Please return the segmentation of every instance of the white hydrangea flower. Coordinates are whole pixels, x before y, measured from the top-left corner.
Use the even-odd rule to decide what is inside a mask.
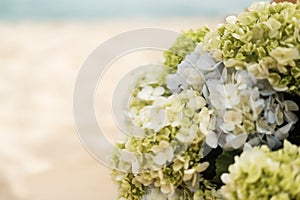
[[[223,125],[223,129],[226,133],[233,132],[235,130],[236,126],[240,126],[243,121],[243,117],[241,113],[236,111],[231,110],[227,110],[229,111],[226,111],[223,117],[224,122]]]
[[[119,169],[123,170],[124,171],[128,171],[131,167],[131,171],[135,174],[137,174],[139,172],[140,168],[140,164],[136,155],[133,153],[123,149],[123,150],[120,151],[120,158]]]
[[[236,24],[236,23],[238,20],[236,16],[230,16],[226,17],[226,22],[230,24],[234,24],[232,25]]]
[[[257,83],[257,81],[253,74],[251,74],[244,70],[240,70],[236,72],[235,75],[236,84],[239,90],[243,90],[247,88],[251,87]]]
[[[209,125],[210,121],[210,116],[211,118],[208,108],[204,108],[200,111],[199,115],[200,121],[200,128],[201,130],[204,134],[208,132]]]
[[[146,127],[150,126],[151,122],[152,124],[151,113],[151,106],[147,106],[143,108],[142,108],[139,112],[138,116],[141,123],[141,127]]]
[[[163,140],[161,141],[160,141],[158,145],[156,145],[152,146],[151,150],[155,153],[157,153],[166,148],[170,146],[170,143],[168,141],[164,140]]]
[[[241,134],[236,135],[232,134],[228,134],[226,137],[226,142],[224,148],[224,149],[229,150],[238,149],[242,147],[244,147],[245,144],[247,140],[248,136],[248,134],[247,133],[243,133]]]
[[[232,108],[239,104],[240,102],[240,95],[238,94],[238,90],[236,86],[233,84],[226,84],[224,90],[225,88],[225,104],[226,108]]]
[[[193,124],[191,127],[187,128],[183,128],[179,129],[178,134],[177,132],[176,137],[180,142],[185,143],[191,143],[194,139],[197,133],[198,129],[198,127],[197,126]]]
[[[202,108],[202,109],[199,114],[200,124],[199,122],[199,127],[201,131],[206,137],[206,144],[211,147],[214,148],[216,148],[218,145],[218,137],[214,131],[212,131],[216,128],[213,126],[212,125],[211,114],[209,110],[206,108]]]
[[[173,74],[169,74],[166,78],[167,85],[168,89],[170,89],[173,93],[176,92],[179,88],[183,89],[187,88],[187,84],[188,85],[184,77],[181,75],[177,73]]]
[[[159,97],[155,98],[155,99],[152,104],[154,106],[159,106],[163,107],[167,104],[168,104],[170,100],[168,99],[170,98],[162,97],[163,96]]]
[[[212,106],[219,110],[225,109],[225,88],[223,84],[222,84],[217,80],[211,80],[206,83],[208,88],[209,94],[209,96],[207,97]]]
[[[195,110],[199,109],[205,106],[206,104],[206,102],[204,98],[200,96],[195,96],[197,97],[191,98],[190,99],[187,105],[187,106],[192,109]]]
[[[204,74],[213,70],[217,63],[215,61],[209,53],[205,53],[201,54],[198,58],[198,59],[196,63],[197,69],[201,71],[203,74],[204,72]]]
[[[240,96],[238,93],[238,88],[233,84],[223,84],[219,81],[215,80],[216,81],[211,81],[207,82],[210,94],[210,101],[214,107],[215,107],[218,109],[223,109],[227,108],[230,109],[234,107],[238,104],[240,103]]]
[[[174,151],[172,147],[173,146],[168,145],[167,147],[163,148],[159,151],[156,154],[153,158],[154,163],[160,166],[162,166],[166,164],[167,162],[171,162],[173,160],[174,156]]]
[[[178,94],[174,94],[168,97],[166,105],[167,105],[167,110],[169,110],[173,112],[180,112],[183,108],[184,106],[181,100],[181,98]]]
[[[188,66],[184,64],[186,63],[182,63],[178,65],[178,73],[185,79],[186,83],[192,87],[194,89],[200,91],[202,91],[202,89],[204,82],[204,78],[202,73],[193,66]]]
[[[151,86],[148,85],[146,86],[138,93],[138,97],[143,100],[154,100],[159,97],[163,95],[165,93],[165,89],[162,87],[158,87],[154,88]]]
[[[252,116],[253,116],[253,120],[257,120],[259,116],[263,110],[265,105],[265,101],[264,100],[260,98],[260,96],[258,88],[252,88],[254,89],[249,92],[250,94],[249,98],[250,100],[251,109],[253,113]]]
[[[141,121],[142,125],[142,128],[152,129],[156,132],[157,132],[169,124],[166,113],[166,110],[163,108],[165,107],[157,106],[147,106],[143,108],[142,108],[139,113],[139,117]]]
[[[211,147],[213,148],[217,148],[218,146],[219,139],[218,135],[214,132],[213,131],[209,131],[208,133],[207,131],[206,138],[206,144]]]
[[[165,116],[167,120],[165,125],[172,125],[170,126],[175,127],[179,126],[180,122],[182,119],[182,110],[184,106],[182,103],[178,94],[173,94],[167,98],[161,99],[163,98],[159,98],[154,101],[153,105],[156,106],[160,106],[164,108],[165,112]]]

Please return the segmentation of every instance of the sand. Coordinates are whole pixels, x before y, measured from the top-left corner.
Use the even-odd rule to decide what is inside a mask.
[[[143,27],[158,27],[171,29],[177,31],[200,27],[205,24],[213,25],[223,20],[213,19],[187,19],[153,20],[115,20],[80,22],[65,21],[55,22],[0,22],[0,107],[0,200],[76,200],[117,199],[117,188],[110,178],[110,169],[95,160],[90,156],[82,145],[74,127],[72,107],[72,97],[75,80],[82,63],[93,49],[111,37],[122,32]],[[121,59],[114,64],[115,70],[109,74],[105,80],[108,88],[104,89],[108,94],[107,98],[102,96],[98,98],[104,101],[97,108],[97,114],[108,138],[114,140],[116,128],[113,124],[109,104],[111,102],[112,88],[117,82],[124,70],[116,70],[123,66],[136,66],[140,64],[157,62],[161,57],[161,52],[144,51],[146,52],[136,52]]]

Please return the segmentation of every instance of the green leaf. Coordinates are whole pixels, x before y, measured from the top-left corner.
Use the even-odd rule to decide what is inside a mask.
[[[228,171],[228,167],[232,164],[234,163],[234,158],[236,155],[240,155],[241,151],[239,150],[235,150],[233,151],[223,151],[221,155],[216,159],[216,174],[213,180],[213,182],[214,182],[219,185],[222,185],[222,182],[220,178],[223,173],[227,173]]]
[[[298,112],[294,112],[298,117],[299,118],[298,121],[294,126],[293,130],[291,130],[287,139],[289,141],[293,144],[300,145],[300,115],[300,111],[296,111]],[[288,100],[292,100],[293,101],[298,105],[300,105],[300,96],[292,95],[288,94],[284,94],[284,99]]]
[[[222,151],[222,148],[220,147],[215,148],[217,149],[212,149],[209,153],[209,154],[204,157],[204,158],[199,161],[202,162],[209,162],[209,167],[203,172],[202,173],[203,177],[208,180],[212,180],[215,177],[216,173],[216,168],[215,163],[217,158],[221,155]]]

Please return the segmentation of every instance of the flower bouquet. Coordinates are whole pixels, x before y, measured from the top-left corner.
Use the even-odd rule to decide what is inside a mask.
[[[213,199],[276,200],[300,200],[300,129],[298,124],[300,87],[300,1],[294,4],[289,2],[262,2],[254,3],[244,12],[237,16],[227,17],[224,23],[211,30],[207,27],[183,32],[170,49],[164,53],[165,61],[163,67],[153,65],[153,72],[148,72],[136,80],[135,88],[131,91],[127,115],[132,133],[118,141],[117,148],[112,157],[113,178],[119,185],[119,200],[191,200]]]

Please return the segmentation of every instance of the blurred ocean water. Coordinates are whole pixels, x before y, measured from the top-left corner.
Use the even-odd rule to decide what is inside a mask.
[[[215,17],[225,16],[231,14],[237,14],[250,5],[254,0],[185,0],[0,0],[0,20],[40,20],[63,19],[92,19],[115,18],[131,18],[135,17],[150,18],[163,18],[179,16],[217,16]]]

